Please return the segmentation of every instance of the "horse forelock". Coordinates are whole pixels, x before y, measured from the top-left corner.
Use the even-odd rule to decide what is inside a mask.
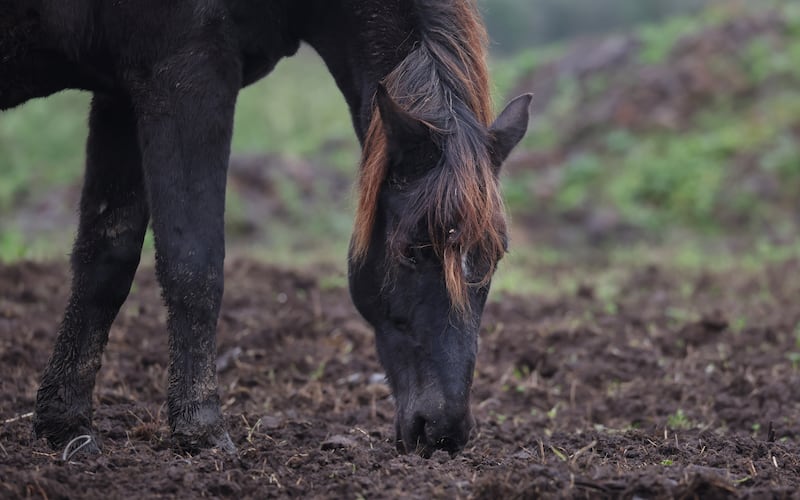
[[[505,220],[503,203],[489,157],[487,129],[492,116],[486,60],[486,33],[473,0],[415,0],[421,40],[415,48],[382,82],[393,99],[408,112],[430,127],[432,138],[442,150],[442,161],[411,187],[408,197],[408,207],[390,238],[391,254],[402,252],[420,221],[426,221],[429,238],[435,252],[442,260],[446,286],[454,309],[463,313],[469,312],[468,287],[485,285],[491,277],[497,262],[505,251]],[[378,198],[388,172],[387,140],[378,108],[373,105],[373,115],[364,142],[359,181],[359,199],[351,250],[354,262],[362,261],[367,254],[375,221]],[[481,273],[468,277],[463,263],[466,257]]]

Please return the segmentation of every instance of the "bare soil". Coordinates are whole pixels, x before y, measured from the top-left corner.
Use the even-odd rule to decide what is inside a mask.
[[[372,332],[351,306],[347,291],[331,284],[324,270],[308,275],[240,259],[230,263],[218,338],[221,397],[239,457],[231,458],[210,450],[193,456],[176,454],[171,448],[164,407],[167,358],[165,315],[151,268],[139,271],[133,292],[114,325],[95,392],[95,422],[103,441],[103,455],[62,460],[62,456],[31,436],[31,412],[40,373],[48,357],[68,292],[69,274],[65,263],[23,263],[0,267],[0,498],[99,498],[298,497],[305,498],[476,498],[793,497],[800,486],[800,344],[800,262],[788,261],[741,273],[683,275],[654,267],[619,270],[618,286],[610,292],[588,277],[578,289],[555,297],[496,297],[486,309],[472,403],[481,428],[466,450],[454,459],[441,452],[428,459],[398,455],[393,446],[393,404],[374,351]],[[560,269],[543,270],[558,283]]]

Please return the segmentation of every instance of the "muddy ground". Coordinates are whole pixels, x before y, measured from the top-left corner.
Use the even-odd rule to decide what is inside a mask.
[[[64,461],[42,441],[31,439],[31,415],[39,373],[47,359],[68,289],[69,277],[65,264],[21,263],[0,268],[0,497],[77,498],[233,497],[370,498],[408,498],[653,497],[794,496],[800,483],[800,262],[789,261],[742,273],[681,274],[654,267],[621,270],[612,289],[587,275],[582,285],[551,297],[495,297],[485,313],[472,402],[481,430],[463,453],[453,459],[439,452],[430,459],[397,455],[393,445],[393,405],[374,352],[372,333],[351,306],[347,292],[322,271],[316,277],[239,259],[229,264],[225,299],[219,325],[219,364],[224,411],[240,455],[234,459],[209,451],[190,457],[171,450],[165,412],[166,354],[165,316],[151,268],[141,268],[129,300],[114,325],[95,393],[96,423],[103,442],[103,455]],[[557,285],[564,268],[542,269],[542,275]]]

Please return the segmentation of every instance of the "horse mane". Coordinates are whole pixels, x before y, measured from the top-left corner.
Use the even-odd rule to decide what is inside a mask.
[[[409,209],[403,216],[390,240],[391,250],[396,254],[404,251],[411,234],[421,221],[426,221],[431,244],[443,263],[445,282],[453,308],[463,313],[469,310],[468,287],[487,284],[499,260],[505,252],[505,223],[504,208],[488,151],[488,130],[492,116],[486,56],[487,35],[473,0],[415,0],[418,41],[413,50],[382,81],[390,96],[404,109],[430,128],[432,138],[442,151],[442,161],[411,186]],[[387,141],[379,111],[374,104],[372,118],[364,141],[359,182],[359,198],[352,244],[352,253],[355,263],[366,257],[375,220],[379,193],[388,173]],[[479,272],[477,277],[465,276],[462,261],[465,255],[471,267]],[[484,262],[475,262],[479,256]]]

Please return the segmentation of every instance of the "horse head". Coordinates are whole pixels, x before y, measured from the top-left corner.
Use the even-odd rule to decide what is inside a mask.
[[[478,331],[493,272],[506,249],[506,229],[498,185],[499,167],[527,130],[530,95],[522,96],[511,102],[490,127],[455,123],[445,131],[404,110],[381,85],[376,95],[381,132],[385,138],[384,171],[377,193],[368,241],[363,249],[351,245],[349,283],[355,306],[376,331],[377,350],[397,405],[395,425],[397,450],[429,456],[436,448],[455,454],[465,447],[475,423],[468,403],[477,353]]]

